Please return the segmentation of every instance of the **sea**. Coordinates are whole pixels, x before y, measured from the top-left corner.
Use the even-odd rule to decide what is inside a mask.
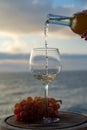
[[[13,115],[14,107],[14,105],[22,100],[27,98],[29,96],[35,97],[36,96],[43,96],[44,98],[44,87],[45,85],[40,81],[34,78],[31,73],[27,72],[11,72],[7,73],[3,72],[5,73],[0,73],[0,119],[8,116]],[[80,113],[87,114],[87,71],[62,71],[56,79],[49,84],[49,90],[48,94],[50,98],[51,97],[58,99],[56,100],[62,100],[62,105],[61,103],[60,111],[67,111]]]

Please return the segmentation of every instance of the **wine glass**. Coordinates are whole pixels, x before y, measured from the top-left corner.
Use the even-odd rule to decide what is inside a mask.
[[[60,72],[61,70],[60,57],[59,50],[56,48],[33,48],[33,49],[30,56],[30,70],[34,77],[39,80],[43,82],[45,84],[44,91],[44,97],[46,100],[48,97],[48,84],[53,81]],[[56,119],[55,120],[47,117],[45,117],[43,118],[44,122],[49,123],[54,122],[59,120],[58,118]],[[46,101],[46,109],[47,107],[47,100]]]

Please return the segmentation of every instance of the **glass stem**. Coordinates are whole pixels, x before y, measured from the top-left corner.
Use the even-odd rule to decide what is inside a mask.
[[[44,95],[46,99],[48,96],[48,84],[46,84],[45,87],[45,92]]]
[[[45,91],[44,89],[45,93],[44,91],[45,103],[45,117],[48,117],[48,99],[47,101],[48,95],[48,84],[45,85]]]

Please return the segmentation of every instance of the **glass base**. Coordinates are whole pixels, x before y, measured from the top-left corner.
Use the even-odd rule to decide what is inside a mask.
[[[43,123],[46,124],[59,122],[60,119],[58,118],[53,118],[47,117],[43,117]]]

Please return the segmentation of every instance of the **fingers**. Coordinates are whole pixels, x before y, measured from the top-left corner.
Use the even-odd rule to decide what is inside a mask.
[[[81,11],[87,13],[87,10],[86,10]]]
[[[81,37],[81,38],[85,38],[87,36],[87,32],[86,32],[82,34]]]
[[[87,36],[86,35],[85,40],[87,40]]]
[[[87,40],[87,32],[86,32],[82,34],[81,37],[81,38],[85,38],[83,39]]]

